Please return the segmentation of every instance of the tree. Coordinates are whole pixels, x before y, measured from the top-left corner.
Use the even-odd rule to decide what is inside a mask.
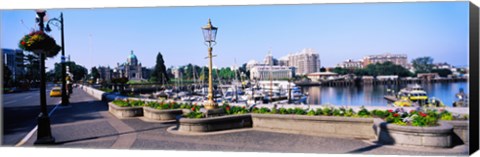
[[[432,72],[433,73],[437,73],[440,74],[438,75],[442,77],[446,77],[451,74],[452,74],[452,71],[449,69],[432,69],[431,73]]]
[[[349,73],[349,70],[344,68],[339,67],[335,67],[333,70],[333,72],[339,74],[340,75],[344,75]]]
[[[326,72],[326,68],[325,67],[321,67],[320,70],[320,72]]]
[[[84,67],[80,65],[78,65],[74,62],[72,61],[64,63],[66,64],[65,67],[69,66],[69,72],[73,74],[73,81],[78,81],[82,79],[88,72],[88,70]],[[61,81],[61,64],[59,63],[55,63],[53,72],[54,74],[54,80],[57,81]]]
[[[156,64],[151,74],[152,79],[151,80],[155,82],[163,84],[168,82],[169,80],[169,76],[167,72],[167,71],[162,54],[160,53],[162,52],[158,52],[156,60]]]
[[[40,68],[39,61],[39,57],[35,54],[30,52],[25,55],[25,66],[26,70],[25,77],[27,83],[31,85],[31,84],[39,81],[40,79],[40,75],[39,66]]]
[[[96,82],[96,81],[100,76],[98,69],[96,67],[92,67],[91,70],[91,74],[90,74],[92,78],[93,76],[93,81]]]
[[[10,69],[9,69],[7,65],[3,64],[3,79],[4,87],[10,87],[12,79],[12,73]]]
[[[433,68],[433,59],[430,57],[420,57],[413,60],[412,59],[412,64],[415,69],[415,72],[418,73],[430,73]]]

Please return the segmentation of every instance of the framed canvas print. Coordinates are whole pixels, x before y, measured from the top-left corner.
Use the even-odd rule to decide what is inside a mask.
[[[2,65],[2,146],[8,148],[42,148],[46,149],[67,148],[118,150],[156,150],[182,152],[224,152],[231,154],[248,152],[267,153],[305,153],[310,154],[467,156],[478,150],[479,42],[479,14],[477,5],[468,1],[445,1],[441,2],[399,2],[276,4],[177,5],[145,6],[50,8],[46,7],[9,9],[0,10]]]

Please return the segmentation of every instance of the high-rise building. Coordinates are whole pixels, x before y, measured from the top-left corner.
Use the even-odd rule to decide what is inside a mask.
[[[288,66],[293,67],[295,67],[296,70],[296,74],[306,75],[306,74],[320,71],[320,63],[319,54],[317,53],[312,49],[308,48],[309,49],[304,49],[301,51],[297,53],[288,55]],[[285,61],[282,61],[283,63],[284,65]]]
[[[21,76],[25,74],[24,63],[24,57],[23,50],[17,49],[2,49],[3,55],[3,63],[4,65],[5,63],[12,73],[12,79],[15,81]]]
[[[394,64],[402,66],[406,68],[408,67],[408,62],[407,55],[405,54],[394,54],[387,53],[378,55],[373,55],[365,56],[363,59],[363,66],[365,67],[370,64],[381,63],[387,62],[388,61],[393,63]]]

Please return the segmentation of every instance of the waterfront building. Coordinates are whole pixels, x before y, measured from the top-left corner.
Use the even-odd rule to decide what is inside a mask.
[[[337,67],[349,69],[352,69],[363,68],[363,61],[355,61],[351,59],[349,59],[343,62],[338,64]]]
[[[265,64],[258,63],[258,62],[254,60],[249,60],[251,61],[248,61],[246,65],[246,69],[247,71],[250,70],[255,66],[262,66]]]
[[[443,63],[438,63],[434,64],[432,68],[435,69],[450,69],[455,68],[455,67],[445,62]]]
[[[100,66],[97,68],[99,73],[99,77],[102,81],[109,82],[111,81],[112,75],[112,70],[109,66],[105,67],[104,66]]]
[[[293,75],[292,71],[289,67],[285,66],[270,66],[266,65],[264,66],[254,66],[250,71],[250,79],[268,80],[270,79],[274,80],[285,79],[289,79],[293,77]]]
[[[127,58],[127,62],[120,64],[121,63],[117,63],[117,66],[114,71],[115,71],[116,74],[113,75],[121,77],[126,77],[130,80],[143,80],[148,79],[148,76],[143,75],[142,64],[138,62],[138,60],[136,56],[133,52],[133,49],[130,54]]]
[[[394,64],[399,65],[405,68],[408,68],[408,60],[407,55],[403,54],[394,54],[387,53],[378,55],[373,55],[365,56],[363,59],[363,67],[365,67],[370,64],[381,63],[383,63],[388,61],[393,63]]]
[[[183,77],[182,72],[180,67],[171,67],[172,71],[172,75],[173,74],[175,79],[181,79]]]
[[[285,56],[281,58],[278,60],[278,65],[283,66],[288,66],[289,64],[289,57],[287,56]]]
[[[430,81],[436,78],[440,78],[439,77],[438,73],[419,73],[417,74],[417,78],[418,78],[422,80],[425,80]]]
[[[10,70],[12,73],[12,77],[13,81],[15,81],[21,76],[25,74],[24,63],[24,54],[22,50],[18,49],[2,49],[3,57],[3,64],[7,66]]]
[[[399,76],[397,75],[380,75],[375,78],[380,81],[394,80],[398,80]]]
[[[273,57],[270,51],[268,54],[264,59],[264,64],[269,65],[278,65],[278,60]]]
[[[289,67],[295,67],[296,71],[296,74],[305,75],[310,73],[319,72],[320,70],[320,63],[319,54],[314,51],[313,49],[307,48],[297,53],[288,55],[288,60],[287,62]],[[282,61],[283,63],[284,65],[285,61]]]
[[[309,79],[315,82],[315,81],[326,80],[332,80],[338,78],[339,75],[337,73],[326,71],[328,72],[318,72],[310,73],[306,75]]]

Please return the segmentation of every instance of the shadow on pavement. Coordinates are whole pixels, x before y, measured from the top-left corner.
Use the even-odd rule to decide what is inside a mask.
[[[95,100],[91,101],[87,101],[71,103],[67,106],[60,106],[51,117],[51,121],[52,125],[54,124],[58,124],[76,122],[86,120],[92,120],[96,119],[103,118],[100,114],[99,112],[104,111],[108,111],[108,107],[104,104],[106,103],[101,101]]]
[[[112,134],[104,135],[100,136],[90,137],[78,139],[63,141],[61,141],[55,142],[55,145],[60,145],[68,143],[84,141],[89,140],[99,139],[102,138],[118,136],[126,134],[135,133],[137,133],[147,131],[153,130],[157,129],[170,127],[170,125],[168,125],[166,126],[156,127],[144,129],[132,131],[125,132]]]
[[[374,144],[376,145],[372,145],[365,147],[361,148],[347,152],[345,153],[348,154],[363,153],[369,151],[374,150],[372,149],[376,149],[382,146],[381,144]]]
[[[5,107],[1,110],[3,110],[3,117],[2,115],[3,123],[3,135],[14,134],[18,132],[28,132],[37,124],[36,120],[40,112],[40,107],[39,105],[37,106],[33,106],[11,107]],[[54,106],[48,105],[46,110],[50,111],[52,110]]]

